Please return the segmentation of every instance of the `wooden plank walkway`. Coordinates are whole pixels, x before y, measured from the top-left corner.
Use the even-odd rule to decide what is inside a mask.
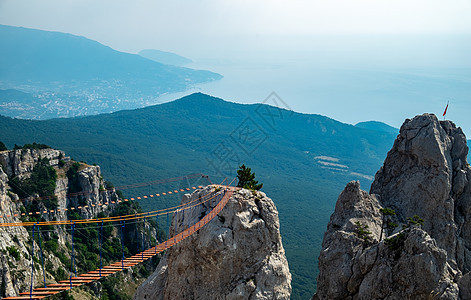
[[[100,279],[132,267],[151,258],[169,248],[173,246],[192,235],[213,219],[225,206],[236,188],[228,187],[227,191],[225,195],[212,211],[192,226],[173,237],[155,246],[128,258],[96,270],[80,275],[76,277],[72,277],[68,280],[63,280],[56,284],[50,284],[46,287],[36,288],[31,292],[26,292],[20,293],[18,296],[2,298],[5,300],[42,299],[59,293]]]

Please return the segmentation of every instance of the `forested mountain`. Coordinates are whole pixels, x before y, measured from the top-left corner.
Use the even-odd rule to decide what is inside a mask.
[[[36,119],[94,114],[141,107],[157,103],[158,96],[167,93],[183,91],[195,84],[219,79],[223,77],[216,73],[162,64],[135,54],[120,52],[87,38],[63,33],[0,25],[0,39],[2,43],[0,50],[0,89],[14,89],[31,94],[39,101],[25,101],[24,97],[12,94],[8,98],[2,97],[0,104],[2,113],[9,116]]]
[[[243,163],[252,168],[260,182],[264,183],[263,189],[274,201],[279,211],[282,236],[293,278],[293,288],[292,299],[306,299],[312,295],[317,274],[317,261],[325,228],[339,193],[348,181],[360,180],[364,189],[368,189],[375,174],[381,165],[397,134],[349,125],[318,115],[296,113],[283,108],[264,104],[242,105],[198,93],[168,103],[144,108],[94,116],[39,121],[23,120],[0,117],[0,140],[10,148],[16,145],[34,142],[47,144],[66,151],[75,159],[100,164],[105,176],[114,182],[116,186],[174,177],[191,173],[204,173],[209,175],[214,182],[219,182],[225,177],[234,178],[239,165]],[[143,198],[142,206],[149,210],[165,204]],[[126,193],[148,192],[122,190]]]
[[[361,122],[356,124],[355,127],[367,129],[375,131],[386,132],[393,134],[397,134],[399,133],[399,129],[393,127],[378,121],[368,121],[366,122]]]

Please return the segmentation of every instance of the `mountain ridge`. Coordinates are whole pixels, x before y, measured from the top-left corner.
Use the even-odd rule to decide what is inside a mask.
[[[171,52],[169,52],[153,49],[145,49],[138,52],[139,55],[146,58],[160,63],[181,66],[191,63],[193,61],[190,59]]]
[[[59,74],[53,74],[55,80],[64,78],[71,79],[81,79],[80,76],[84,76],[85,79],[90,79],[98,75],[104,75],[108,76],[125,67],[160,68],[168,70],[182,70],[193,71],[190,69],[179,67],[170,67],[135,54],[128,53],[115,50],[94,40],[72,34],[53,31],[48,31],[19,27],[0,25],[0,34],[5,43],[3,48],[0,52],[4,59],[2,60],[3,70],[0,74],[4,80],[15,76],[14,72],[7,72],[12,69],[28,66],[28,64],[32,64],[34,68],[23,70],[33,72],[36,68],[33,64],[39,64],[39,66],[47,67],[49,73],[60,71]],[[19,65],[16,60],[12,66],[8,61],[14,51],[16,55],[28,58]],[[107,69],[102,68],[100,63],[107,63]],[[71,73],[64,73],[63,69],[69,69]],[[34,43],[34,48],[27,47]],[[86,72],[82,74],[76,70]],[[39,73],[43,76],[48,73]],[[51,64],[54,60],[57,64]],[[126,72],[136,71],[132,69]],[[39,79],[34,77],[28,79]],[[133,66],[132,63],[138,64]],[[67,49],[70,51],[63,51]],[[86,73],[89,72],[94,75]]]
[[[386,132],[390,133],[397,134],[399,133],[399,129],[391,126],[383,122],[377,121],[363,121],[365,122],[360,122],[354,125],[356,127],[372,130],[377,131]]]
[[[0,38],[3,42],[0,51],[0,89],[14,89],[31,94],[36,97],[36,101],[24,102],[21,98],[11,97],[0,102],[2,113],[13,117],[36,118],[66,117],[110,112],[125,109],[136,108],[158,103],[158,98],[161,94],[185,91],[197,84],[222,79],[221,75],[213,72],[163,64],[148,59],[138,55],[118,51],[96,41],[70,34],[19,27],[0,25]]]
[[[283,241],[293,277],[292,299],[307,299],[314,292],[316,271],[313,265],[306,265],[306,261],[316,261],[323,232],[307,230],[314,218],[317,228],[323,228],[327,222],[337,195],[349,180],[359,180],[366,186],[372,182],[361,174],[372,177],[381,164],[396,135],[356,127],[318,115],[292,112],[283,107],[261,104],[239,104],[198,93],[170,102],[139,109],[68,119],[54,119],[41,121],[23,120],[0,117],[0,140],[10,147],[16,144],[36,142],[48,144],[64,150],[76,159],[99,163],[106,177],[113,181],[117,186],[161,178],[169,178],[197,172],[210,175],[215,182],[226,177],[235,177],[238,166],[243,163],[250,166],[264,186],[264,192],[269,193],[278,207],[282,231]],[[243,139],[244,130],[248,130],[250,139]],[[156,203],[142,202],[143,208]]]
[[[471,185],[468,179],[471,172],[467,157],[469,151],[463,131],[450,121],[439,121],[434,114],[424,114],[405,121],[381,168],[377,172],[369,193],[361,190],[358,182],[350,182],[341,193],[327,227],[319,260],[318,290],[312,299],[428,299],[432,296],[438,299],[470,299],[471,267],[471,234],[470,203]]]

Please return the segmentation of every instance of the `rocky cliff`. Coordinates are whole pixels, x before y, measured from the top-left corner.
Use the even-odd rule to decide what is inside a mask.
[[[48,148],[44,149],[25,148],[0,152],[0,223],[7,223],[29,221],[65,220],[70,217],[77,218],[86,218],[95,217],[100,213],[107,216],[112,212],[115,205],[111,203],[119,198],[113,188],[105,189],[106,184],[101,176],[100,167],[75,162],[66,157],[64,152]],[[40,249],[37,228],[33,242],[31,227],[0,227],[0,279],[1,287],[0,296],[14,296],[21,292],[29,291],[31,280],[31,250],[34,243],[34,267],[33,286],[39,286],[43,284],[43,275],[40,250],[44,253],[46,280],[47,284],[68,278],[70,269],[70,250],[71,238],[70,233],[65,226],[54,226],[54,228],[41,228],[42,247]],[[76,263],[84,266],[90,263],[83,253],[77,253]],[[77,231],[76,242],[80,239],[91,245],[97,241],[89,241],[83,236],[90,232]],[[44,189],[52,188],[47,197],[43,196]],[[74,216],[70,215],[72,206],[74,210]],[[42,181],[42,185],[37,184]]]
[[[325,234],[319,261],[318,291],[312,299],[471,299],[471,182],[471,169],[467,162],[468,147],[462,130],[449,121],[439,121],[435,115],[425,114],[404,122],[396,140],[383,165],[376,175],[369,194],[361,190],[358,182],[349,183],[339,197]]]
[[[21,180],[31,177],[34,167],[43,160],[47,161],[47,165],[53,167],[57,176],[55,183],[54,195],[57,199],[57,209],[51,217],[51,214],[45,214],[41,216],[48,221],[51,218],[62,219],[66,219],[66,213],[64,209],[71,206],[78,207],[79,203],[83,204],[79,212],[82,217],[88,218],[97,214],[104,203],[111,203],[112,199],[116,200],[117,196],[114,189],[105,190],[106,185],[101,175],[101,171],[99,166],[71,161],[70,157],[67,157],[63,151],[49,148],[43,149],[31,149],[27,148],[0,152],[0,166],[6,176],[4,183],[8,185],[8,193],[5,195],[18,204],[15,208],[20,209],[22,204],[18,201],[20,197],[14,193],[13,184],[11,180],[17,178]],[[29,193],[24,196],[23,200],[30,201],[41,197],[36,193]],[[39,202],[39,208],[43,209],[46,207]],[[70,173],[75,166],[73,174]],[[6,210],[2,210],[5,215]]]
[[[291,290],[291,278],[280,235],[278,213],[274,204],[264,193],[241,189],[233,194],[226,206],[219,215],[194,235],[168,250],[155,271],[143,285],[139,287],[134,299],[289,299]],[[170,234],[178,233],[208,214],[215,205],[216,199],[174,216]],[[182,202],[186,203],[204,197],[215,187],[208,187],[189,195],[184,195]]]

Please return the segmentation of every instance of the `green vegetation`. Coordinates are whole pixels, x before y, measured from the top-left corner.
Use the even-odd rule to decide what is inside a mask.
[[[362,239],[365,246],[368,246],[371,242],[371,236],[372,232],[368,231],[368,225],[360,223],[358,220],[355,224],[356,228],[355,229],[355,235]]]
[[[60,296],[60,300],[74,300],[74,298],[69,291],[64,291],[66,292],[62,292]]]
[[[2,141],[0,141],[0,151],[8,150],[8,149]]]
[[[151,238],[155,240],[155,235],[150,235],[151,230],[146,230],[142,220],[124,225],[123,235],[125,240],[121,241],[121,223],[105,223],[103,227],[102,244],[103,265],[120,260],[123,255],[127,257],[149,247]],[[99,234],[101,228],[94,224],[76,224],[74,232],[74,238],[75,262],[78,274],[99,268]],[[35,239],[41,249],[54,255],[65,265],[66,269],[60,268],[54,269],[52,264],[46,261],[46,269],[58,280],[63,280],[68,278],[71,262],[70,253],[72,245],[66,241],[66,250],[58,244],[58,236],[55,232],[55,226],[41,226],[40,231],[35,233]],[[47,194],[52,191],[46,189],[48,181],[54,179],[54,185],[56,176],[54,169],[49,166],[49,162],[45,159],[41,159],[33,169],[31,177],[22,181],[14,180],[17,194],[26,193],[25,189],[29,191],[43,191]],[[142,211],[138,202],[122,202],[116,206],[111,216],[131,215]],[[81,166],[79,162],[67,164],[68,169],[66,173],[72,185],[72,191],[79,191],[77,173]],[[82,218],[77,211],[67,210],[67,216],[69,220],[81,220]],[[9,255],[18,259],[20,255],[16,247],[12,246],[7,248]],[[112,289],[108,287],[109,294],[107,299],[124,299],[120,293],[112,293]],[[32,222],[45,221],[43,217],[35,216],[29,216],[25,219]],[[35,268],[39,271],[41,262],[35,255]],[[149,274],[150,270],[145,267],[139,270],[139,274]],[[31,247],[33,234],[30,228],[28,243]],[[70,225],[62,226],[70,235]],[[159,238],[163,239],[163,230],[158,230]],[[154,220],[150,220],[150,226],[156,227],[157,225]],[[104,183],[109,189],[114,185],[110,182]],[[102,218],[108,216],[100,212],[97,217]],[[145,265],[153,267],[157,262],[153,260],[153,264]],[[19,241],[16,235],[13,240]],[[22,206],[22,212],[26,211]]]
[[[103,293],[101,299],[102,300],[124,300],[131,299],[133,298],[127,295],[119,289],[122,285],[121,280],[118,276],[120,275],[114,276],[107,277],[105,280],[104,279],[102,285],[103,289]]]
[[[390,238],[387,238],[384,240],[385,244],[390,250],[394,252],[394,255],[395,259],[398,259],[400,255],[401,250],[404,245],[405,237],[406,239],[406,235],[403,231]]]
[[[395,128],[381,122],[375,121],[367,121],[365,122],[361,122],[356,124],[355,127],[367,129],[375,131],[386,132],[397,135],[399,132],[398,128]]]
[[[20,254],[18,250],[15,246],[10,246],[6,248],[8,252],[9,255],[13,257],[17,260],[19,260],[20,256]]]
[[[80,118],[40,121],[20,120],[0,117],[2,140],[8,146],[18,143],[27,143],[33,140],[49,144],[80,160],[96,162],[100,165],[104,177],[110,180],[117,186],[146,182],[194,173],[210,174],[212,182],[219,183],[227,176],[230,182],[236,175],[237,168],[243,163],[255,170],[258,178],[263,178],[263,191],[275,201],[279,213],[281,235],[293,278],[292,300],[309,299],[316,289],[317,261],[325,229],[335,205],[336,198],[350,180],[359,180],[364,188],[370,186],[371,181],[350,172],[373,176],[380,167],[395,138],[394,134],[354,127],[319,115],[292,113],[285,110],[270,111],[273,115],[282,116],[272,120],[259,113],[274,107],[270,106],[242,105],[228,102],[202,94],[194,94],[179,100],[142,109]],[[126,197],[144,195],[182,187],[208,184],[202,178],[166,185],[152,186],[136,189],[122,189]],[[145,210],[155,210],[175,205],[180,202],[180,194],[158,199],[143,199],[139,202]],[[253,120],[248,129],[261,129],[267,138],[263,140],[245,140],[238,129],[245,120]],[[324,155],[335,160],[339,164],[348,166],[348,171],[333,170],[318,162]],[[252,147],[245,141],[264,141]]]
[[[398,227],[398,224],[393,222],[388,222],[387,225],[387,229],[389,230],[393,230]]]
[[[391,216],[396,215],[395,210],[388,208],[383,208],[380,210],[384,217],[385,216]]]
[[[57,176],[55,169],[49,165],[49,160],[45,158],[39,160],[32,170],[30,178],[28,178],[21,180],[17,177],[9,178],[9,184],[13,192],[17,194],[21,198],[26,198],[36,194],[43,198],[43,204],[49,209],[54,209],[58,207],[57,199],[54,194]],[[38,209],[37,202],[32,202],[27,209],[29,211],[37,211]]]
[[[396,215],[395,211],[393,209],[387,208],[382,208],[380,210],[382,214],[382,223],[380,237],[380,241],[382,240],[385,223],[387,225],[387,229],[394,229],[398,225],[389,220],[385,220],[389,217]],[[396,226],[392,225],[395,224]]]
[[[259,184],[255,179],[255,173],[251,173],[251,168],[247,168],[244,163],[242,164],[237,171],[238,184],[237,185],[238,187],[242,187],[247,189],[256,190],[260,190],[263,186],[262,182]]]
[[[419,226],[423,226],[424,224],[424,219],[420,218],[418,215],[414,215],[413,217],[409,217],[407,218],[408,222],[408,226],[414,225]]]
[[[400,255],[400,250],[404,244],[406,237],[407,232],[410,230],[411,226],[424,226],[424,220],[417,215],[412,216],[414,217],[407,217],[408,225],[402,224],[402,231],[390,238],[387,238],[384,240],[389,249],[395,252],[395,258],[397,259]],[[396,228],[398,225],[392,222],[388,222],[388,227],[392,229]]]
[[[59,245],[57,240],[56,239],[52,239],[47,241],[44,243],[44,249],[48,251],[53,253],[57,253],[58,249],[59,249]]]
[[[140,251],[144,250],[143,245],[147,248],[151,239],[150,231],[145,231],[145,227],[142,221],[135,223],[125,224],[123,233],[125,238],[123,248],[121,238],[121,223],[105,223],[103,227],[102,243],[102,250],[103,266],[122,259],[123,249],[126,258]],[[76,224],[74,232],[74,242],[75,262],[78,274],[83,273],[99,268],[100,264],[99,254],[100,250],[99,245],[99,235],[102,229],[95,224]],[[66,280],[69,276],[71,261],[70,255],[73,246],[66,241],[66,249],[59,246],[57,234],[53,233],[53,228],[41,228],[41,246],[43,250],[51,253],[57,257],[65,265],[65,269],[61,268],[53,269],[53,264],[47,261],[45,263],[46,270],[54,276],[56,280]],[[119,290],[120,284],[117,284],[116,279],[106,279],[103,281],[103,299],[130,299],[127,295]],[[141,211],[138,203],[130,202],[121,202],[111,216],[135,214]],[[139,279],[145,275],[149,275],[158,262],[158,260],[154,259],[148,263],[141,266],[137,271]],[[82,219],[76,211],[68,210],[68,218],[71,220],[78,220]],[[8,249],[10,255],[14,256],[15,249]],[[33,258],[38,263],[37,268],[40,268],[40,262],[38,257]],[[159,229],[159,239],[163,239],[163,232]],[[97,217],[102,218],[106,216],[104,213],[99,213]],[[71,235],[70,225],[64,227]],[[156,226],[155,222],[151,222],[150,226]],[[30,232],[30,239],[29,243],[31,243],[32,232]],[[39,244],[39,237],[35,240]]]
[[[14,146],[14,150],[27,149],[37,150],[42,149],[46,149],[51,148],[50,146],[43,144],[39,144],[35,142],[31,143],[33,144],[26,144],[23,146],[19,146],[15,144]]]
[[[74,162],[69,168],[66,173],[68,180],[69,184],[69,188],[68,193],[75,193],[83,191],[79,183],[78,176],[78,172],[81,165],[79,162]]]
[[[145,225],[141,222],[125,224],[123,234],[125,238],[123,247],[121,243],[121,222],[115,224],[105,223],[103,227],[102,254],[104,263],[118,261],[122,258],[123,252],[125,257],[132,255],[144,250],[142,244],[149,245],[150,236],[146,236]],[[77,268],[82,272],[93,270],[99,268],[99,234],[100,228],[95,225],[78,225],[75,227],[74,246],[76,250],[76,256]],[[129,215],[142,212],[138,203],[134,202],[121,202],[110,216]],[[68,220],[78,220],[82,219],[77,212],[68,210]],[[52,242],[48,249],[52,249],[56,246]],[[104,217],[104,214],[99,214],[98,217]],[[113,228],[118,230],[113,234]],[[158,232],[162,235],[162,230]],[[51,242],[47,240],[46,244]],[[164,237],[160,236],[161,240]]]

